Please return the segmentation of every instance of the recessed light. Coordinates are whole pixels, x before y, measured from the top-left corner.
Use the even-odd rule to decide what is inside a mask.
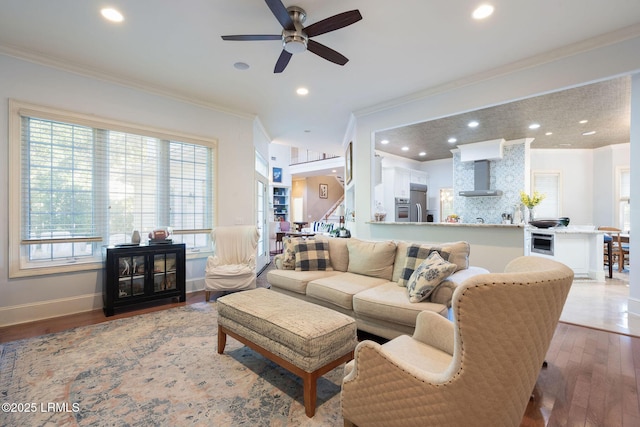
[[[426,156],[427,153],[423,151],[424,152],[420,152],[419,155],[419,156],[423,157]]]
[[[409,151],[409,147],[407,146],[405,146],[400,149],[403,151]]]
[[[301,87],[296,90],[296,92],[297,94],[303,96],[308,94],[309,92],[309,90],[308,89],[304,87]]]
[[[241,62],[237,62],[233,65],[235,69],[242,70],[246,70],[250,68],[250,67],[247,63]]]
[[[581,124],[585,124],[588,123],[588,120],[584,119],[586,120],[582,120],[578,122]]]
[[[494,12],[494,8],[492,5],[486,4],[482,4],[473,11],[472,15],[473,19],[479,20],[484,19],[490,16]]]
[[[336,173],[337,171],[338,170],[334,169],[333,168],[332,173]]]
[[[123,15],[117,10],[112,8],[105,8],[101,9],[101,15],[106,19],[112,22],[122,22],[124,19]]]
[[[536,123],[532,123],[534,124],[529,125],[529,129],[533,130],[536,129],[540,128],[540,124]]]
[[[473,128],[477,127],[478,125],[479,127],[479,122],[475,121],[472,121],[468,123],[468,127]]]
[[[388,140],[384,139],[386,140],[382,140],[379,142],[383,145],[385,145],[389,143],[389,140]]]
[[[583,136],[588,136],[592,135],[596,133],[596,131],[590,131],[582,133]]]
[[[545,135],[548,136],[552,135],[554,133],[550,132],[546,132]]]
[[[450,143],[454,143],[457,142],[457,139],[454,137],[452,137],[448,139],[449,144]]]

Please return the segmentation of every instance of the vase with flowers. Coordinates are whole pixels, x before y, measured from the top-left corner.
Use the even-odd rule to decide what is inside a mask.
[[[529,222],[535,219],[535,212],[534,208],[547,196],[544,194],[542,194],[535,190],[533,194],[534,195],[530,196],[523,191],[520,191],[520,197],[522,205],[528,209],[529,216],[528,220]]]

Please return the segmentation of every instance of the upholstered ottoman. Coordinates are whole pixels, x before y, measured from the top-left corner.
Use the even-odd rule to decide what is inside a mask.
[[[354,319],[344,314],[263,288],[240,292],[218,298],[218,353],[223,354],[226,343],[226,335],[231,336],[284,368],[301,377],[304,382],[304,403],[306,415],[311,418],[315,413],[316,399],[316,384],[319,377],[353,358],[353,352],[357,343],[356,326]]]

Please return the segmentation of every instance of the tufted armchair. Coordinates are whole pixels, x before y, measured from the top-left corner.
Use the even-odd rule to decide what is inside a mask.
[[[468,279],[456,288],[452,299],[453,323],[436,313],[420,312],[413,336],[401,336],[382,345],[364,340],[356,348],[354,358],[346,367],[342,385],[341,402],[345,426],[469,426],[519,426],[545,357],[573,279],[573,271],[559,262],[539,257],[519,257],[508,264],[504,273],[482,274]]]
[[[221,292],[245,290],[255,288],[256,284],[256,266],[257,244],[260,237],[256,226],[222,226],[216,228],[211,232],[214,246],[214,255],[208,257],[205,269],[205,289],[206,301],[209,301],[211,292]]]

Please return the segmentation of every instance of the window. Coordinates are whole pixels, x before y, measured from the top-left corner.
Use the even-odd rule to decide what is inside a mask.
[[[545,197],[536,208],[536,216],[542,218],[556,218],[560,216],[560,186],[561,176],[560,172],[539,171],[535,171],[532,173],[533,177],[533,190],[545,195]]]
[[[620,229],[627,233],[629,232],[630,228],[630,168],[618,168],[617,171],[618,217],[619,224],[618,225]]]
[[[129,242],[133,230],[139,230],[143,236],[156,227],[171,227],[173,242],[185,243],[189,252],[207,251],[210,247],[209,237],[214,217],[214,186],[215,142],[99,119],[11,101],[10,136],[10,201],[10,276],[15,277],[101,267],[102,246]]]

